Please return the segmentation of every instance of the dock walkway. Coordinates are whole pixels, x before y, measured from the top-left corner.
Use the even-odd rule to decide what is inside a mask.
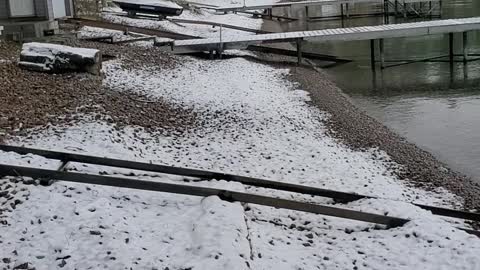
[[[284,7],[301,6],[315,6],[334,5],[351,4],[351,5],[363,3],[378,3],[383,4],[386,2],[396,3],[400,5],[414,3],[440,2],[441,0],[385,0],[309,0],[307,1],[297,1],[276,3],[259,5],[243,6],[219,7],[214,9],[219,12],[233,12],[253,10],[258,10],[276,8]]]
[[[472,18],[454,19],[395,24],[386,25],[331,29],[264,34],[244,36],[233,36],[221,38],[215,38],[184,40],[178,40],[173,42],[172,49],[188,49],[196,51],[214,51],[221,52],[225,50],[236,49],[244,49],[250,45],[256,45],[270,43],[297,42],[297,50],[299,54],[299,63],[301,60],[301,45],[303,41],[323,42],[328,41],[344,41],[379,40],[381,53],[383,55],[383,39],[444,34],[450,34],[450,43],[453,44],[453,33],[464,32],[475,30],[480,30],[480,17],[474,17]],[[466,44],[466,34],[463,34],[464,44]],[[464,45],[464,53],[466,49]]]
[[[264,15],[271,18],[273,16],[271,11],[275,8],[290,8],[294,6],[299,7],[305,7],[306,14],[306,18],[309,19],[309,7],[320,6],[328,6],[335,5],[340,6],[341,12],[340,18],[343,18],[344,16],[349,17],[349,6],[353,6],[356,4],[376,4],[383,5],[383,15],[386,16],[392,14],[388,11],[390,6],[395,16],[401,15],[405,17],[410,13],[420,16],[423,14],[426,15],[433,15],[432,13],[436,6],[441,9],[441,0],[307,0],[305,1],[295,1],[247,6],[237,6],[219,7],[211,8],[216,11],[225,13],[234,12],[242,12],[264,10]]]

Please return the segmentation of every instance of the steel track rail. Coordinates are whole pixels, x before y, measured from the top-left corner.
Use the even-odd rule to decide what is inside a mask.
[[[0,175],[23,176],[35,178],[40,178],[60,180],[71,182],[109,186],[170,193],[204,197],[213,196],[217,196],[223,200],[234,202],[235,201],[292,210],[318,214],[384,225],[390,228],[402,226],[410,220],[399,218],[363,212],[352,210],[302,202],[233,191],[202,187],[166,183],[124,178],[58,171],[0,164]]]
[[[378,199],[377,197],[313,187],[301,185],[242,176],[217,172],[161,165],[116,159],[69,153],[22,147],[5,145],[0,145],[0,151],[13,152],[20,154],[32,154],[42,156],[49,159],[60,160],[64,162],[75,162],[138,170],[191,177],[210,179],[215,179],[236,182],[252,186],[298,193],[316,196],[331,198],[339,202],[349,202],[361,199]],[[421,208],[432,212],[432,214],[449,217],[475,221],[480,221],[480,214],[464,211],[413,203],[415,205]]]

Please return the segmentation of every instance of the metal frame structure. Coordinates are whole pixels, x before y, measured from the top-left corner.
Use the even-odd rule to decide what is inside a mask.
[[[252,203],[280,208],[327,215],[380,224],[392,227],[404,225],[408,220],[382,216],[334,207],[300,202],[244,193],[216,189],[165,183],[144,181],[136,179],[120,178],[78,173],[63,172],[69,162],[73,162],[122,168],[207,179],[214,179],[238,182],[247,185],[309,195],[331,198],[340,203],[344,203],[362,199],[376,199],[376,197],[312,187],[295,184],[241,176],[217,172],[168,166],[77,154],[5,145],[0,145],[0,151],[13,152],[20,154],[34,154],[50,159],[61,160],[61,165],[57,171],[7,165],[0,165],[0,175],[25,176],[42,179],[46,181],[54,179],[77,182],[138,189],[173,193],[197,196],[209,196],[216,195],[225,200]],[[413,203],[417,206],[432,212],[433,214],[443,216],[475,221],[480,221],[480,214],[469,212]],[[477,231],[461,228],[472,234],[480,235]]]
[[[471,18],[455,19],[396,24],[371,26],[316,30],[312,31],[304,31],[277,33],[248,36],[236,36],[225,38],[220,42],[218,38],[183,40],[173,41],[171,45],[173,51],[177,48],[188,49],[199,51],[207,51],[216,50],[220,55],[224,50],[231,49],[244,49],[251,45],[288,42],[296,42],[298,63],[301,64],[302,60],[302,43],[305,41],[314,41],[318,42],[333,41],[350,41],[371,40],[371,57],[372,69],[375,69],[375,40],[379,40],[381,67],[385,68],[384,45],[383,47],[384,39],[390,38],[394,38],[448,34],[450,37],[450,61],[454,61],[453,46],[453,33],[465,33],[469,31],[473,31],[480,30],[480,17],[475,17]],[[468,49],[467,34],[463,34],[464,42],[464,54],[466,60],[468,56]]]

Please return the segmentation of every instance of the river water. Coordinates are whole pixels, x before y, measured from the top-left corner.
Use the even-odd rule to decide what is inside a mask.
[[[451,167],[480,181],[480,61],[464,64],[460,61],[451,66],[448,62],[424,62],[388,68],[384,70],[377,69],[375,73],[370,69],[370,51],[369,42],[364,41],[347,42],[310,43],[305,46],[306,50],[355,60],[354,62],[334,67],[327,70],[335,82],[366,112],[411,141],[432,153]],[[385,54],[387,60],[402,59],[419,59],[448,54],[448,37],[443,35],[437,36],[389,39],[385,41]],[[480,0],[443,0],[442,18],[455,18],[480,16]],[[342,27],[342,20],[307,22],[302,19],[296,22],[280,24],[283,31],[311,30]],[[343,20],[344,27],[383,24],[383,17],[369,17]],[[480,33],[471,32],[467,35],[471,54],[480,53]],[[309,7],[309,16],[318,16],[338,13],[338,7]],[[352,13],[363,13],[368,10],[380,9],[377,5],[359,4],[354,8]],[[305,8],[296,8],[284,11],[294,17],[305,18]],[[455,53],[462,54],[462,43],[461,34],[455,34]],[[390,18],[390,23],[400,23],[406,20]]]

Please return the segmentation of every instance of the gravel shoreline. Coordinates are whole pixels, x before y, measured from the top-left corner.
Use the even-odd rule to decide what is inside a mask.
[[[31,135],[35,127],[69,124],[81,120],[86,116],[104,120],[110,123],[115,123],[118,128],[129,125],[141,126],[148,131],[158,131],[167,134],[171,132],[182,133],[193,128],[197,125],[196,114],[191,110],[170,104],[159,98],[152,99],[132,91],[117,91],[102,84],[102,77],[83,73],[48,74],[28,71],[19,68],[16,62],[21,48],[19,44],[8,42],[0,42],[0,73],[0,77],[4,78],[0,83],[0,94],[3,98],[3,102],[0,108],[0,143],[9,136],[22,135]],[[80,42],[70,41],[72,46],[96,48],[101,50],[103,54],[119,59],[123,68],[130,70],[145,66],[153,66],[160,69],[170,69],[183,63],[173,56],[167,54],[155,48],[132,47],[127,45],[113,45],[89,42]]]
[[[466,176],[451,169],[445,164],[436,159],[432,154],[420,148],[394,132],[375,119],[369,116],[361,109],[357,107],[343,91],[332,82],[323,70],[303,66],[291,68],[291,80],[300,84],[302,89],[308,91],[311,95],[313,105],[330,114],[330,117],[326,124],[330,131],[330,135],[357,150],[363,150],[369,148],[377,148],[387,153],[395,163],[401,164],[402,168],[392,168],[401,180],[407,180],[414,185],[428,190],[433,188],[442,187],[463,198],[465,209],[480,211],[480,185]]]

